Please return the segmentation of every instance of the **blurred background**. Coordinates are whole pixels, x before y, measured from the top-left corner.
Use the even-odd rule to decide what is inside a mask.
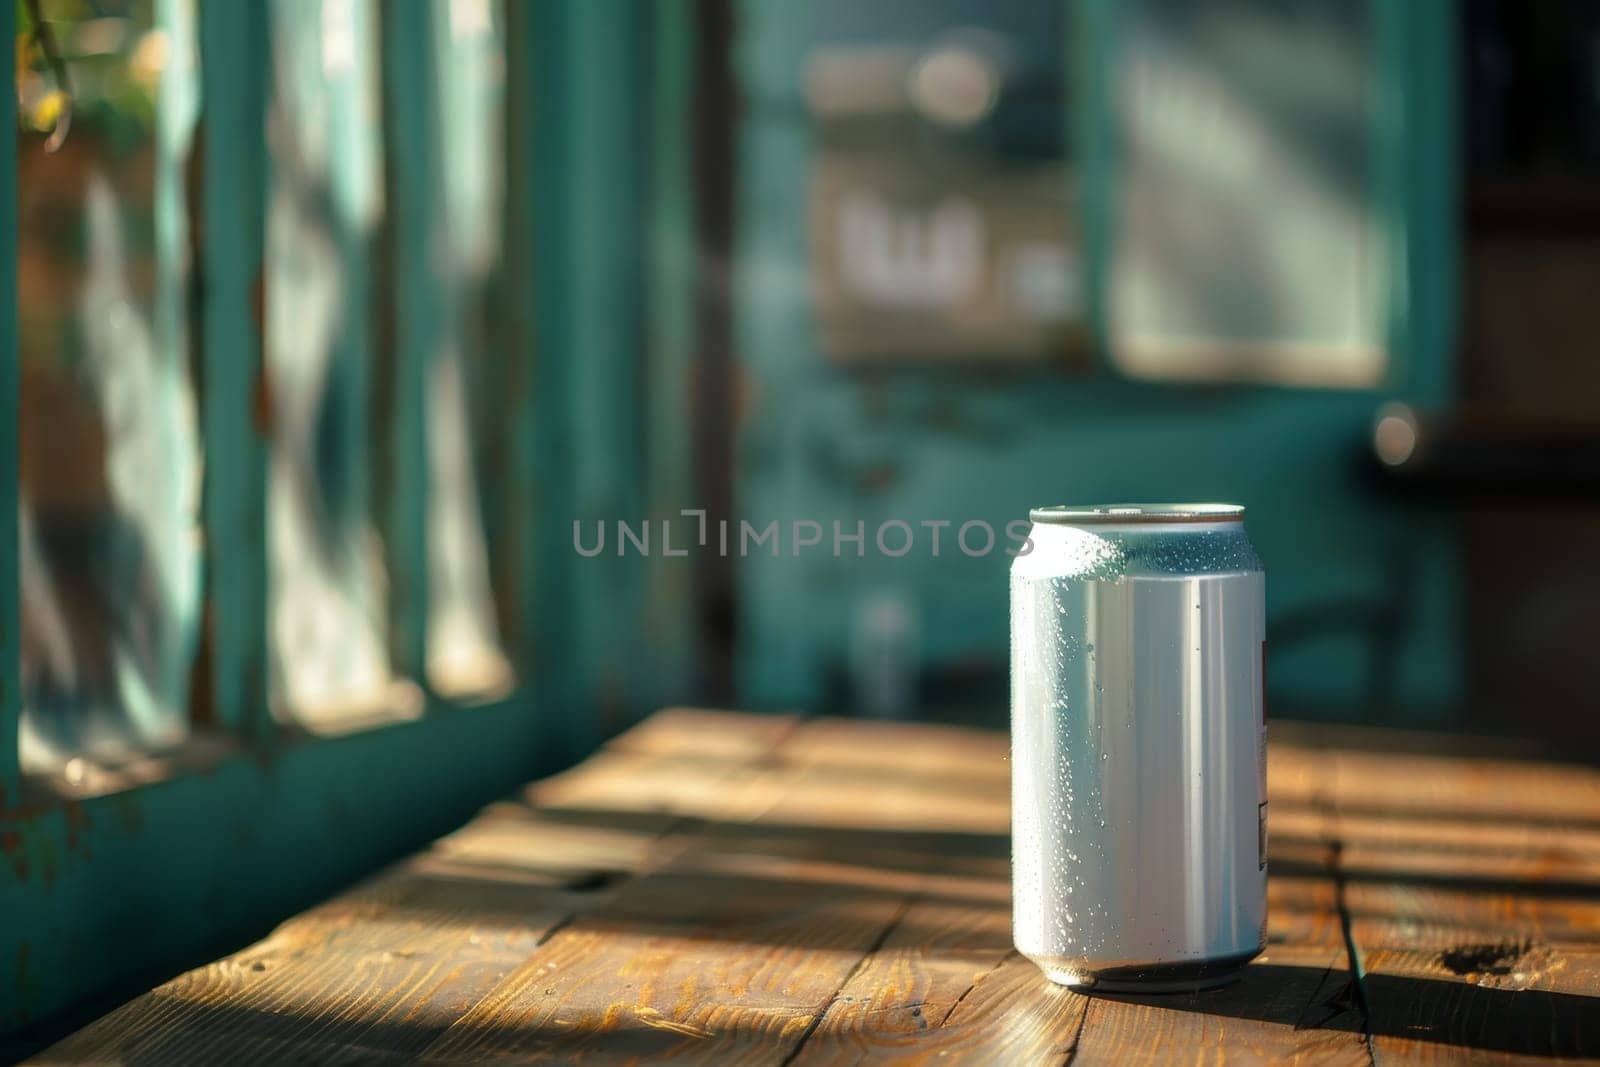
[[[237,546],[202,521],[205,494],[227,492],[231,445],[201,432],[223,335],[208,328],[202,189],[262,208],[253,317],[261,366],[242,364],[265,457],[265,625],[273,716],[314,732],[433,698],[484,699],[523,683],[545,696],[569,756],[665,702],[1004,724],[1008,557],[846,552],[578,556],[571,523],[682,520],[684,508],[736,523],[986,521],[998,530],[1039,504],[1133,500],[1238,501],[1268,572],[1269,708],[1277,716],[1523,736],[1579,746],[1600,740],[1600,352],[1600,8],[1577,0],[1130,0],[854,0],[557,4],[448,0],[426,6],[420,37],[375,0],[273,0],[260,8],[265,173],[205,184],[208,65],[230,63],[194,0],[29,0],[16,8],[23,765],[40,771],[172,745],[222,717],[210,704],[218,575]],[[422,553],[427,607],[399,576]]]

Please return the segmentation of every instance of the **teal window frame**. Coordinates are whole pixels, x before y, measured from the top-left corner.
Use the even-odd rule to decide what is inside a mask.
[[[1370,140],[1379,208],[1385,228],[1397,238],[1388,242],[1389,297],[1386,309],[1384,381],[1370,387],[1315,388],[1311,391],[1396,395],[1416,405],[1444,405],[1453,395],[1458,221],[1454,77],[1457,31],[1451,0],[1363,0],[1374,33],[1376,82],[1372,105],[1383,120],[1372,125]],[[1110,356],[1113,345],[1108,319],[1110,267],[1114,256],[1118,163],[1115,139],[1112,63],[1120,16],[1117,0],[1073,0],[1064,52],[1072,59],[1074,103],[1069,119],[1081,186],[1078,220],[1083,239],[1087,315],[1099,372],[1108,379],[1123,380]]]
[[[431,87],[439,20],[427,0],[382,5],[382,76],[386,129],[396,410],[385,456],[393,487],[385,516],[397,668],[425,690],[424,714],[317,736],[279,722],[268,709],[267,449],[261,420],[263,255],[271,157],[265,137],[271,67],[270,17],[265,4],[212,1],[199,4],[204,156],[201,350],[206,592],[211,662],[206,721],[180,751],[149,758],[117,788],[86,795],[20,773],[16,247],[16,145],[9,137],[0,149],[0,194],[9,206],[0,227],[0,413],[8,431],[0,435],[0,1034],[16,1032],[80,1004],[146,984],[265,931],[271,923],[464,821],[482,803],[585,755],[603,734],[645,711],[655,694],[639,679],[640,591],[662,578],[639,567],[614,576],[572,568],[569,518],[576,508],[629,508],[645,499],[643,412],[614,412],[609,397],[631,395],[644,335],[660,333],[681,362],[688,350],[683,309],[692,279],[645,297],[649,263],[685,262],[693,225],[687,214],[690,8],[659,4],[646,19],[626,0],[507,3],[503,30],[507,57],[503,325],[513,419],[504,534],[516,615],[506,650],[517,674],[509,695],[480,701],[446,699],[427,689],[428,493],[428,372],[449,317],[434,210],[442,193],[440,107]],[[685,125],[646,149],[636,145],[646,117]],[[651,442],[667,450],[688,430],[682,417]],[[656,245],[640,244],[646,215],[666,226]],[[0,105],[15,123],[15,97]]]

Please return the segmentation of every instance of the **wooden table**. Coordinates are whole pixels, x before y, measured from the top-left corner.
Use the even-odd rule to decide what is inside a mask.
[[[1088,997],[1050,985],[1009,943],[1007,738],[999,732],[670,710],[618,738],[582,765],[491,807],[464,828],[346,894],[289,920],[264,941],[152,990],[43,1053],[39,1062],[323,1063],[416,1060],[692,1061],[803,1064],[897,1059],[989,1063],[1163,1063],[1202,1060],[1344,1062],[1541,1062],[1600,1049],[1600,772],[1571,766],[1339,749],[1278,729],[1271,754],[1270,946],[1236,984],[1210,993]]]

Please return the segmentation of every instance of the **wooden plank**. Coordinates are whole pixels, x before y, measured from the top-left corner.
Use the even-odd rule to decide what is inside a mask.
[[[884,1059],[909,1061],[946,1057],[959,1052],[1034,1054],[1070,1047],[1083,1017],[1079,998],[1053,996],[1037,968],[1018,966],[1011,941],[1008,870],[992,867],[976,891],[952,896],[931,884],[899,914],[883,943],[863,960],[835,995],[792,1061],[799,1064],[850,1063]],[[1008,1050],[998,1046],[990,1025],[1001,1021],[985,1011],[967,1011],[951,1025],[955,1011],[976,994],[978,1004],[992,1003],[988,988],[979,994],[980,985],[993,979],[1006,989],[1031,986],[1027,996],[1048,993],[1040,1009],[1024,1018],[1010,1017],[1004,1025],[1019,1026],[1026,1039]],[[947,883],[961,876],[948,872],[943,879]]]
[[[1368,1011],[1362,1024],[1371,1030],[1373,1050],[1381,1061],[1455,1063],[1468,1054],[1493,1062],[1547,1062],[1550,1057],[1600,1057],[1600,952],[1553,942],[1519,940],[1500,929],[1466,926],[1452,927],[1445,918],[1413,915],[1378,921],[1356,919],[1351,934],[1361,952],[1365,970],[1363,984]],[[1355,1025],[1354,1006],[1324,1025]]]
[[[1339,784],[1331,799],[1331,830],[1340,842],[1338,865],[1350,914],[1358,923],[1403,924],[1412,930],[1439,923],[1447,928],[1492,933],[1513,941],[1549,939],[1586,945],[1600,942],[1600,821],[1600,771],[1588,768],[1487,760],[1455,760],[1447,766],[1418,767],[1428,779],[1418,784],[1410,801],[1385,795],[1388,811],[1376,810],[1370,795],[1384,789],[1393,768],[1389,758],[1341,752],[1329,758]]]
[[[939,834],[948,848],[963,840],[965,850],[1004,856],[1009,848],[1009,746],[1004,734],[960,728],[822,719],[805,722],[778,750],[778,757],[789,771],[789,785],[763,818],[765,822],[872,832],[886,845],[901,842],[915,844],[918,834]]]
[[[758,715],[698,708],[674,707],[661,710],[607,742],[607,749],[708,757],[741,758],[768,753],[795,728],[800,720],[792,714]]]
[[[939,778],[908,773],[920,751],[917,732],[900,731],[910,747],[894,758],[901,773],[884,778],[881,761],[814,778],[839,739],[839,724],[807,723],[790,733],[741,791],[723,791],[721,819],[704,823],[667,864],[620,888],[616,898],[566,927],[430,1049],[428,1057],[448,1061],[515,1054],[556,1058],[770,1060],[798,1047],[846,986],[862,957],[885,938],[913,894],[937,890],[994,909],[1007,899],[1003,866],[992,865],[985,879],[927,878],[953,837],[905,826],[904,814],[939,795]],[[619,770],[655,732],[648,727],[597,759],[618,766],[605,776],[608,789],[625,779],[624,793],[603,798],[611,811],[641,808],[632,791],[643,775]],[[561,804],[586,799],[583,783],[569,783],[554,795]],[[688,760],[678,743],[666,743],[665,765],[680,767]],[[679,795],[679,811],[703,811],[701,798]],[[676,716],[690,730],[696,717]]]
[[[339,1062],[418,1055],[527,959],[549,935],[579,915],[610,904],[630,876],[646,872],[681,850],[666,838],[715,811],[716,797],[731,798],[747,785],[740,768],[766,760],[767,752],[753,746],[730,758],[704,762],[683,776],[676,756],[621,752],[527,789],[526,801],[498,804],[424,854],[288,922],[263,942],[168,983],[105,1017],[46,1052],[38,1062],[236,1058],[266,1062]],[[606,828],[568,817],[625,791],[624,803],[637,803],[638,815]],[[770,723],[756,730],[729,723],[731,731],[781,739]]]
[[[950,810],[975,806],[956,790],[956,805],[946,805],[953,781],[988,777],[987,801],[1000,807],[986,822],[1002,839],[990,855],[969,855],[931,875],[912,867],[898,882],[882,868],[869,884],[906,893],[909,901],[880,946],[851,973],[795,1056],[799,1062],[854,1062],[865,1058],[928,1059],[952,1055],[1033,1056],[1071,1048],[1084,1015],[1067,999],[1057,1002],[1056,992],[1031,964],[1007,963],[1011,956],[1009,872],[1003,838],[1008,777],[1003,738],[952,731],[830,723],[809,723],[782,748],[783,759],[803,766],[805,775],[763,817],[757,826],[822,819],[836,843],[827,868],[861,886],[870,881],[843,861],[872,842],[862,824],[872,824],[877,835],[896,830],[892,846],[873,855],[880,868],[917,859],[934,864],[948,849],[925,853],[915,847],[929,810],[943,826]],[[1095,1001],[1111,1032],[1132,1013],[1152,1011],[1175,1020],[1168,1029],[1193,1041],[1205,1041],[1208,1028],[1227,1041],[1251,1033],[1260,1047],[1315,1056],[1336,1048],[1366,1058],[1359,1035],[1298,1034],[1293,1028],[1334,965],[1345,960],[1330,876],[1316,884],[1304,879],[1275,887],[1275,909],[1299,908],[1287,914],[1288,928],[1319,941],[1310,951],[1317,964],[1293,971],[1281,961],[1262,971],[1234,1001],[1249,1006],[1271,991],[1292,1008],[1286,1020],[1239,1018],[1225,1028],[1163,1009]],[[1050,1010],[1022,1019],[1005,1012],[954,1015],[955,1008],[998,971],[1006,993],[1045,998]],[[1269,960],[1294,950],[1282,943],[1269,952]],[[1274,939],[1287,940],[1275,916]],[[872,791],[872,804],[863,804],[862,786]],[[744,841],[744,860],[759,846]]]
[[[942,1023],[937,1057],[948,1062],[1029,1063],[1062,1062],[1075,1054],[1089,998],[1048,982],[1030,961],[1011,953],[990,973],[974,983],[970,991],[956,1003]]]
[[[236,955],[178,978],[81,1031],[42,1057],[41,1063],[113,1058],[150,1060],[226,1058],[333,1063],[374,1055],[415,1055],[532,952],[551,930],[604,899],[605,885],[580,876],[586,863],[607,870],[633,870],[649,863],[652,831],[586,837],[583,852],[572,855],[570,828],[540,823],[526,809],[513,821],[500,812],[459,832],[470,839],[486,821],[501,850],[484,853],[448,837],[424,854],[284,924],[267,939]]]
[[[682,851],[669,869],[648,883],[648,900],[668,908],[665,917],[679,922],[687,905],[719,886],[734,885],[737,897],[772,901],[775,886],[804,885],[806,901],[849,899],[877,904],[856,931],[863,938],[896,907],[881,949],[853,969],[829,1000],[799,1055],[812,1059],[846,1058],[869,1031],[893,1045],[922,1042],[930,1055],[949,1050],[995,1055],[1068,1049],[1084,1016],[1069,994],[1059,995],[1031,965],[1009,964],[1009,885],[1003,837],[1007,767],[989,775],[990,816],[976,821],[1001,837],[937,876],[926,873],[950,848],[984,836],[935,830],[946,823],[926,812],[944,813],[952,766],[937,767],[941,751],[971,764],[972,737],[900,729],[887,747],[872,745],[839,724],[821,722],[800,728],[777,753],[773,775],[756,790],[766,810],[748,824],[709,827],[704,840]],[[725,1031],[717,1032],[685,1007],[620,997],[606,974],[621,962],[613,957],[595,966],[595,954],[617,950],[610,940],[586,945],[583,972],[592,981],[575,989],[550,986],[558,1004],[546,1004],[513,981],[460,1027],[471,1036],[447,1038],[429,1051],[440,1058],[532,1051],[554,1056],[588,1054],[723,1058],[751,1052],[750,1034],[765,1033],[783,1044],[794,1032],[768,1015],[815,1017],[804,997],[761,1007],[723,1005]],[[994,988],[1009,999],[1025,984],[1046,1009],[1020,1018],[1016,1012],[954,1014],[955,1008],[991,971],[1005,975]],[[1290,885],[1278,895],[1312,913],[1322,903],[1320,922],[1300,923],[1334,945],[1323,956],[1342,959],[1337,922],[1325,907],[1331,898]],[[975,937],[986,953],[978,964],[942,953],[939,931]],[[1328,967],[1304,974],[1294,1006],[1303,1011]],[[923,1030],[895,1035],[882,1017],[898,1018],[903,1029],[927,1024],[942,1010],[935,1042]],[[620,1026],[626,1036],[601,1038],[577,1024],[599,1018],[601,1028]],[[761,954],[741,951],[724,967],[760,968]],[[629,1011],[646,1019],[650,1031],[666,1029],[678,1038],[639,1033],[627,1020]],[[874,992],[881,978],[910,973],[908,990],[891,977],[888,990]],[[991,735],[977,749],[1004,755]],[[574,1025],[553,1038],[549,1032],[562,1019]],[[596,924],[615,921],[604,909],[591,917]],[[1329,1045],[1306,1039],[1307,1049],[1326,1051]],[[1264,1025],[1245,1020],[1226,1033]],[[960,795],[951,809],[974,806]],[[912,772],[935,764],[935,773]]]
[[[1465,1048],[1533,1058],[1600,1056],[1600,907],[1593,894],[1579,898],[1541,895],[1537,879],[1524,883],[1509,880],[1498,889],[1473,877],[1460,888],[1449,888],[1456,876],[1448,870],[1429,872],[1439,885],[1412,886],[1408,872],[1394,880],[1350,881],[1344,888],[1344,900],[1351,917],[1351,937],[1361,954],[1370,1027],[1378,1054],[1419,1061],[1452,1062]]]
[[[782,747],[784,757],[799,762],[853,769],[867,775],[886,768],[919,773],[927,782],[935,782],[946,772],[980,779],[1007,791],[1010,771],[1008,735],[996,731],[950,726],[823,718],[810,720]]]
[[[1573,829],[1600,827],[1600,771],[1591,768],[1548,762],[1345,750],[1328,754],[1333,770],[1327,800],[1344,816],[1373,813],[1386,817],[1407,815],[1420,818],[1441,817],[1504,825],[1545,825]]]
[[[998,900],[986,905],[929,894],[913,903],[901,913],[883,944],[860,964],[838,991],[793,1061],[800,1064],[855,1062],[876,1058],[937,1054],[942,1038],[957,1040],[957,1032],[940,1032],[957,1005],[1012,954],[1009,903]]]
[[[409,907],[385,906],[382,916],[331,924],[311,919],[289,924],[262,943],[232,957],[177,978],[46,1052],[37,1062],[346,1062],[414,1055],[527,954],[570,910],[572,903],[542,890],[496,898],[468,881],[453,896],[406,897]]]
[[[1011,949],[1004,737],[957,730],[752,717],[678,709],[628,732],[574,770],[528,787],[396,869],[286,923],[263,943],[145,995],[49,1052],[55,1060],[215,1056],[336,1062],[379,1058],[846,1062],[948,1060],[1166,1063],[1172,1060],[1351,1062],[1597,1054],[1600,956],[1596,894],[1582,892],[1600,859],[1590,828],[1562,829],[1566,800],[1509,795],[1508,807],[1529,817],[1503,821],[1471,791],[1426,796],[1430,812],[1448,804],[1456,815],[1384,815],[1362,804],[1349,814],[1333,802],[1357,794],[1369,757],[1293,745],[1274,748],[1269,769],[1273,827],[1267,951],[1231,987],[1185,995],[1087,997],[1055,987]],[[1463,762],[1463,774],[1533,785],[1516,767]],[[1359,983],[1350,966],[1346,932],[1364,951],[1365,975]],[[1546,777],[1587,789],[1583,772]]]
[[[1600,948],[1600,898],[1526,891],[1512,888],[1485,891],[1486,883],[1470,883],[1464,888],[1441,878],[1436,885],[1379,879],[1349,881],[1343,886],[1343,903],[1357,923],[1405,923],[1409,928],[1423,928],[1437,922],[1480,938],[1538,942],[1551,941],[1573,946]]]
[[[524,802],[565,812],[571,819],[587,816],[594,822],[623,821],[627,816],[650,814],[690,818],[728,818],[736,802],[760,805],[771,802],[761,797],[746,802],[747,793],[735,787],[762,780],[774,772],[751,764],[688,756],[654,755],[604,750],[573,771],[566,772],[522,791]]]
[[[1445,820],[1398,819],[1376,824],[1366,816],[1338,822],[1341,845],[1339,868],[1346,881],[1353,907],[1371,904],[1374,889],[1383,888],[1406,899],[1419,891],[1435,890],[1452,903],[1451,918],[1477,917],[1477,921],[1516,927],[1529,935],[1550,935],[1559,931],[1579,940],[1600,941],[1600,852],[1584,840],[1584,832],[1535,827],[1453,826]]]
[[[451,1063],[506,1055],[604,1059],[695,1059],[709,1062],[772,1061],[800,1039],[860,958],[892,920],[900,903],[892,896],[771,878],[706,876],[670,868],[627,884],[610,903],[575,920],[529,958],[501,987],[466,1014],[425,1054],[427,1059]]]
[[[1551,763],[1345,751],[1330,754],[1332,831],[1340,843],[1341,900],[1364,967],[1365,1019],[1376,1056],[1415,1062],[1455,1062],[1467,1053],[1489,1062],[1542,1062],[1549,1057],[1600,1056],[1600,861],[1600,770]]]
[[[1320,1026],[1321,995],[1344,986],[1346,957],[1342,946],[1278,945],[1246,969],[1239,981],[1218,989],[1193,993],[1139,997],[1098,994],[1089,1008],[1077,1052],[1085,1063],[1110,1062],[1134,1064],[1206,1063],[1225,1059],[1251,1063],[1368,1064],[1369,1056],[1361,1030],[1341,1031]]]

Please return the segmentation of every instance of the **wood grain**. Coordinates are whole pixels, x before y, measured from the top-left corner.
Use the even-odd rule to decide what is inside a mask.
[[[879,753],[837,722],[803,724],[763,761],[761,773],[727,797],[722,821],[705,825],[672,862],[623,888],[615,900],[563,929],[428,1051],[429,1058],[452,1062],[514,1054],[563,1059],[691,1059],[709,1062],[767,1061],[800,1048],[851,981],[863,958],[900,924],[912,895],[930,893],[1009,914],[1003,842],[1005,773],[988,772],[985,815],[954,818],[950,796],[939,779],[915,773],[915,759],[951,761],[972,740],[965,733],[934,730],[911,738],[908,751]],[[931,874],[952,851],[987,863],[984,877]]]
[[[1322,1025],[1327,995],[1348,983],[1343,947],[1275,945],[1246,969],[1239,981],[1214,990],[1154,996],[1096,996],[1091,1004],[1077,1051],[1085,1063],[1154,1064],[1235,1062],[1260,1063],[1368,1064],[1370,1058],[1360,1029],[1343,1030]]]
[[[627,736],[583,765],[527,789],[523,803],[497,804],[429,851],[282,925],[266,941],[161,986],[46,1051],[37,1062],[349,1062],[415,1058],[529,958],[553,931],[610,899],[616,884],[672,855],[673,832],[716,810],[716,799],[741,789],[746,766],[760,761],[794,724],[791,717],[699,716],[684,728],[724,738],[724,748],[697,763],[693,776],[681,773],[682,746],[655,746]],[[569,809],[612,800],[641,814],[605,827],[562,818]]]
[[[895,916],[894,898],[835,889],[820,895],[815,886],[684,877],[665,871],[631,884],[616,900],[564,928],[428,1050],[427,1059],[459,1063],[514,1054],[564,1059],[693,1059],[705,1062],[764,1062],[799,1040],[859,960]]]
[[[1536,763],[1335,751],[1326,757],[1334,780],[1325,797],[1340,850],[1336,860],[1351,939],[1364,964],[1365,1022],[1377,1057],[1412,1062],[1454,1063],[1469,1055],[1486,1062],[1539,1062],[1554,1057],[1600,1057],[1600,818],[1600,772],[1587,768]]]
[[[268,939],[150,991],[49,1049],[37,1062],[360,1063],[410,1061],[842,1063],[1529,1062],[1600,1053],[1600,773],[1576,767],[1461,756],[1328,747],[1303,730],[1273,745],[1269,766],[1270,869],[1267,951],[1232,986],[1193,994],[1090,997],[1054,986],[1010,947],[1008,744],[1004,735],[966,729],[671,709],[618,737],[576,768],[524,788],[417,855],[281,925]]]

